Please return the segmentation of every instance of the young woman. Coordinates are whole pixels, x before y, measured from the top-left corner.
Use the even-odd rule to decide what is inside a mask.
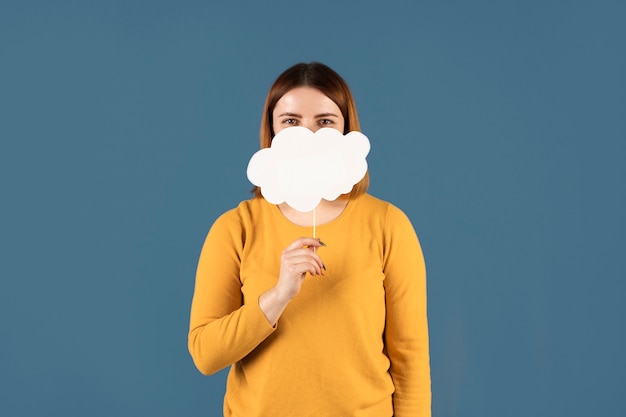
[[[419,242],[410,222],[401,210],[366,193],[370,178],[366,175],[349,194],[334,201],[323,200],[316,209],[318,239],[311,238],[312,214],[298,212],[284,203],[276,206],[267,202],[257,189],[255,197],[220,216],[209,231],[200,256],[190,318],[189,351],[198,369],[207,376],[231,364],[224,401],[224,415],[228,417],[331,416],[414,417],[431,415],[430,369],[429,364],[425,267]],[[356,107],[347,84],[335,71],[320,63],[296,64],[279,76],[268,93],[261,125],[261,148],[269,147],[274,135],[286,127],[303,126],[313,131],[323,127],[335,128],[344,134],[359,129]],[[314,176],[316,167],[302,167]]]

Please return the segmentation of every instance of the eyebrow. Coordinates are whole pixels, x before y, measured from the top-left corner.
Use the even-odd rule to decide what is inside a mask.
[[[285,112],[277,116],[280,117],[278,118],[287,116],[290,117],[297,117],[301,118],[303,116],[302,115],[294,113],[289,112]],[[339,116],[333,113],[323,113],[313,116],[316,118],[327,117],[331,116],[332,117],[339,117]]]
[[[286,116],[293,117],[302,117],[301,115],[294,113],[286,112],[281,114],[277,117],[282,117]]]

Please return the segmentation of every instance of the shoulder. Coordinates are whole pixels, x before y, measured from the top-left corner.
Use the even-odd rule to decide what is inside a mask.
[[[368,215],[377,217],[388,225],[398,223],[410,222],[407,216],[400,208],[389,202],[371,195],[372,194],[365,193],[360,196],[354,201],[358,203],[359,208],[368,214]]]
[[[205,241],[205,246],[210,243],[216,245],[216,250],[220,250],[226,248],[234,248],[241,251],[245,243],[253,232],[256,223],[258,223],[259,219],[267,216],[264,212],[271,209],[271,205],[262,198],[253,198],[241,202],[235,207],[225,212],[218,217],[211,226]]]
[[[242,201],[235,207],[223,213],[216,219],[211,228],[217,231],[232,231],[245,229],[253,224],[256,217],[261,216],[263,211],[268,210],[269,203],[268,203],[262,198],[253,198],[251,199]]]

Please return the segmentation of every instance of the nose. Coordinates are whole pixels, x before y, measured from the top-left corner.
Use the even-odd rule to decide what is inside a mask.
[[[319,128],[319,127],[315,122],[314,120],[303,120],[302,122],[302,126],[312,131],[312,132],[316,132]]]

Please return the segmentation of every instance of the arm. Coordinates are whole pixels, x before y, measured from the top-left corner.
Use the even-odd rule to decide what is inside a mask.
[[[431,393],[426,300],[426,275],[423,257],[419,241],[407,216],[394,206],[390,206],[387,215],[387,222],[385,230],[384,279],[387,314],[385,334],[385,346],[391,362],[390,372],[395,386],[394,400],[394,417],[417,416],[431,416]]]
[[[194,296],[192,301],[188,339],[188,348],[196,366],[203,374],[208,375],[242,359],[274,331],[274,327],[269,324],[257,302],[243,305],[239,272],[245,236],[241,222],[235,212],[228,212],[217,220],[209,232],[202,249],[197,268]]]
[[[243,304],[239,272],[245,237],[241,222],[233,211],[219,218],[212,227],[205,241],[198,265],[194,295],[192,303],[188,344],[189,350],[196,366],[204,374],[211,374],[245,357],[274,331],[276,322],[291,299],[297,295],[306,272],[316,275],[322,274],[322,262],[312,248],[320,245],[319,239],[301,238],[293,242],[281,255],[281,267],[277,284],[260,296],[258,302]]]

